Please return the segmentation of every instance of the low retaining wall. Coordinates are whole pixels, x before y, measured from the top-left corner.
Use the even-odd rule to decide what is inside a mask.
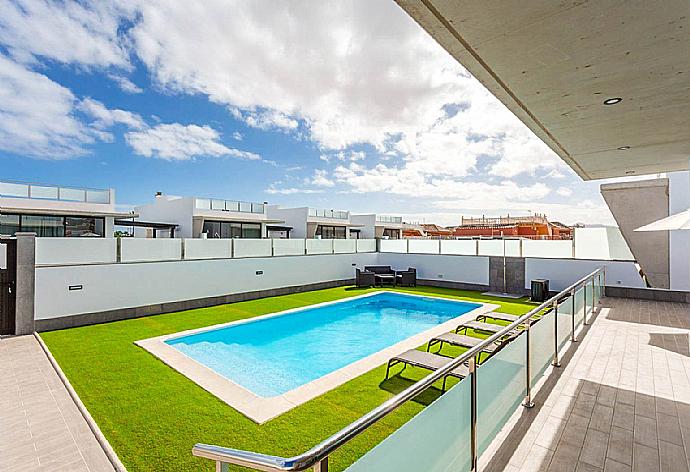
[[[38,320],[34,323],[37,332],[56,330],[141,317],[209,307],[243,301],[323,289],[354,284],[354,279],[347,279],[295,286],[233,294],[229,295],[142,306],[130,308],[113,310]]]

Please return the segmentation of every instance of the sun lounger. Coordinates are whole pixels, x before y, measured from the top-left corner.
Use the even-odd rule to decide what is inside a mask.
[[[387,366],[386,379],[389,377],[390,368],[400,363],[404,364],[403,372],[408,365],[434,371],[442,367],[450,362],[451,358],[427,352],[412,349],[390,359]],[[444,376],[442,391],[445,391],[447,377],[450,376],[462,379],[469,375],[469,370],[467,366],[461,365]]]
[[[428,353],[433,345],[440,344],[439,351],[443,346],[443,342],[455,346],[468,348],[472,348],[484,341],[483,339],[466,335],[451,333],[445,333],[431,339],[428,344],[427,349]],[[496,343],[492,343],[481,350],[484,352],[490,354],[494,353],[500,344]]]
[[[505,326],[495,324],[476,321],[469,321],[459,325],[454,332],[458,333],[462,330],[465,334],[468,329],[472,329],[476,331],[495,334],[499,332],[505,328]],[[506,334],[514,334],[515,330],[514,330]]]
[[[498,320],[508,322],[513,322],[519,319],[519,315],[514,315],[505,313],[497,312],[487,312],[487,313],[480,315],[476,317],[476,321],[485,321],[488,319]]]

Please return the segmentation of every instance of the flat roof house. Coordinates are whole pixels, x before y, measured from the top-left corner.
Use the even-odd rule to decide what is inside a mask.
[[[286,227],[290,227],[290,237],[312,239],[318,238],[323,239],[345,239],[356,238],[359,230],[362,226],[351,221],[350,212],[337,210],[325,210],[306,207],[290,208],[282,208],[277,205],[269,205],[268,214],[270,218],[284,221]]]
[[[182,238],[263,238],[267,236],[268,226],[272,223],[282,223],[282,220],[271,220],[267,214],[267,205],[263,203],[219,199],[192,197],[186,197],[157,194],[153,203],[136,207],[135,209],[142,221],[172,224],[177,225],[175,236]],[[142,237],[151,236],[150,230],[144,234],[144,228],[136,228],[135,235]]]
[[[383,238],[384,239],[402,239],[402,232],[403,226],[402,217],[398,216],[392,216],[372,214],[361,214],[357,215],[351,215],[350,219],[353,224],[361,225],[361,229],[359,229],[359,237],[365,239]]]
[[[112,237],[115,218],[132,217],[132,213],[116,212],[115,207],[115,193],[113,189],[99,189],[68,187],[48,184],[39,184],[5,181],[0,181],[0,235],[13,235],[17,232],[35,232],[38,237]]]

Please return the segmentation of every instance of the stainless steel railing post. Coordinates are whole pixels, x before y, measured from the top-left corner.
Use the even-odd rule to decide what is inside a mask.
[[[477,363],[478,365],[477,358],[478,355],[472,357],[468,360],[470,376],[471,398],[471,439],[470,443],[471,453],[471,472],[477,472],[478,455],[477,446]]]
[[[534,404],[531,397],[531,359],[530,326],[531,322],[528,318],[525,325],[526,347],[526,394],[523,406],[527,408],[532,408]]]
[[[328,472],[328,456],[327,456],[321,460],[314,465],[313,470],[315,472]]]
[[[586,281],[582,288],[583,292],[583,321],[583,325],[587,326],[587,312],[586,314],[587,306],[587,284]]]
[[[576,299],[575,301],[576,295],[576,289],[572,289],[571,294],[572,307],[571,316],[571,342],[575,343],[577,340],[575,335],[576,323]]]
[[[553,305],[554,321],[554,352],[552,366],[556,367],[560,367],[559,356],[558,328],[558,301],[556,300]]]

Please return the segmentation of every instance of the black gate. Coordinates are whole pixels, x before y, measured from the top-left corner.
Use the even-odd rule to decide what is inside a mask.
[[[15,330],[16,274],[16,240],[8,239],[0,239],[0,253],[5,252],[6,256],[3,258],[0,254],[0,335],[7,334],[14,334]]]

